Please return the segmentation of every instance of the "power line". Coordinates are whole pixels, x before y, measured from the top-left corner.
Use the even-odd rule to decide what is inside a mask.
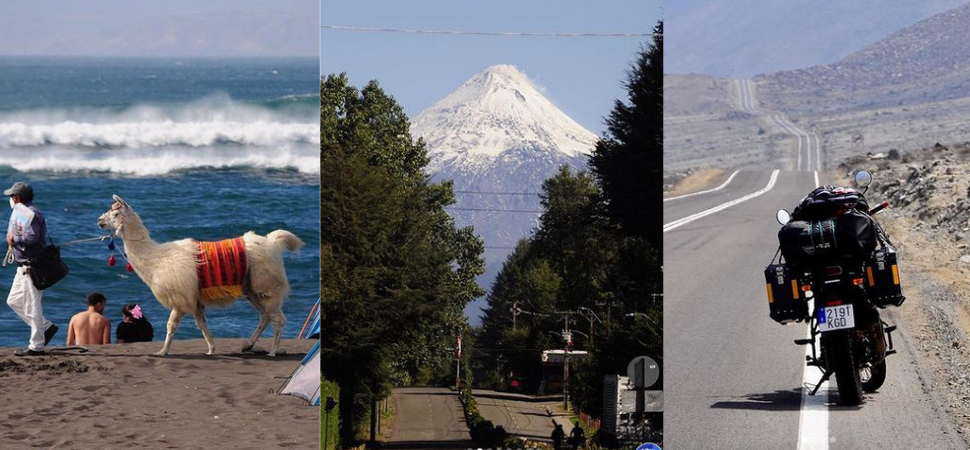
[[[396,28],[363,27],[330,25],[321,25],[321,28],[340,31],[373,32],[424,34],[465,35],[497,36],[514,37],[522,36],[541,37],[650,37],[660,33],[572,33],[550,32],[498,32],[455,30],[402,29]]]
[[[477,208],[455,207],[446,206],[445,209],[451,210],[462,211],[492,212],[498,212],[521,213],[542,213],[542,210],[525,210],[513,209],[491,208]]]
[[[536,192],[510,192],[488,191],[455,190],[457,191],[452,191],[456,194],[483,195],[511,195],[534,196],[538,196],[543,194]]]

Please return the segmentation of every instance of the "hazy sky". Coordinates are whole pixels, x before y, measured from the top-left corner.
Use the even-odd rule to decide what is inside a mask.
[[[113,56],[317,56],[319,0],[164,0],[32,0],[32,1],[0,1],[0,55]]]
[[[545,90],[543,94],[580,124],[599,135],[603,132],[602,118],[608,114],[615,99],[626,97],[621,84],[626,78],[625,72],[639,49],[649,38],[644,37],[604,38],[463,36],[339,31],[320,28],[321,74],[346,72],[353,83],[358,86],[376,78],[383,88],[399,102],[412,117],[460,86],[464,81],[491,65],[505,63],[515,65]],[[322,24],[344,26],[497,32],[628,33],[649,33],[661,17],[661,0],[607,0],[595,2],[580,0],[497,0],[486,2],[439,0],[370,0],[348,1],[324,0],[320,11]]]
[[[703,73],[721,77],[740,78],[782,70],[796,69],[835,62],[884,38],[894,32],[949,9],[965,4],[968,0],[785,0],[678,0],[665,3],[665,73]]]

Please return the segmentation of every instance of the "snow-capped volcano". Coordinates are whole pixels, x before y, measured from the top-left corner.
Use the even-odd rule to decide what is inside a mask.
[[[412,134],[425,138],[432,161],[428,169],[432,174],[451,166],[480,169],[489,165],[509,151],[528,151],[538,157],[545,153],[554,158],[560,156],[572,158],[588,155],[595,144],[597,137],[570,118],[544,97],[524,74],[511,65],[494,65],[474,76],[449,95],[418,115],[412,124]]]
[[[457,199],[450,211],[459,226],[473,225],[476,233],[485,240],[486,273],[477,281],[484,287],[489,287],[505,259],[518,240],[529,236],[539,217],[540,203],[538,194],[544,180],[554,175],[560,166],[567,165],[574,170],[583,169],[599,137],[575,122],[544,97],[524,74],[511,65],[495,65],[472,77],[456,90],[417,116],[411,128],[412,136],[425,139],[431,161],[427,169],[433,180],[453,180]],[[476,324],[482,303],[480,299],[465,309]]]

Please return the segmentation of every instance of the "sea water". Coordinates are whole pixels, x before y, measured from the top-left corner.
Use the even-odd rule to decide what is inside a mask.
[[[107,59],[85,58],[0,58],[0,183],[4,189],[17,181],[27,181],[34,187],[35,205],[43,211],[54,243],[65,243],[61,253],[70,269],[69,276],[43,293],[44,315],[62,328],[53,344],[64,345],[70,316],[86,308],[85,297],[92,291],[104,292],[108,299],[105,314],[116,328],[124,303],[139,303],[155,329],[155,340],[163,340],[169,311],[163,308],[136,274],[126,272],[122,240],[116,240],[115,267],[107,263],[111,252],[106,241],[68,242],[105,235],[96,225],[97,218],[112,206],[112,193],[122,196],[139,214],[157,243],[180,239],[218,240],[239,236],[249,230],[264,235],[276,229],[287,229],[307,244],[300,252],[283,254],[292,293],[282,306],[287,319],[283,337],[295,337],[319,295],[319,152],[318,99],[319,77],[316,59]],[[214,337],[249,338],[258,323],[258,315],[244,298],[227,308],[209,308],[206,314]],[[0,304],[0,347],[26,346],[30,329],[4,304]],[[175,339],[201,338],[190,315],[183,320]],[[15,267],[0,268],[0,298],[7,298]],[[262,337],[272,337],[271,326]]]

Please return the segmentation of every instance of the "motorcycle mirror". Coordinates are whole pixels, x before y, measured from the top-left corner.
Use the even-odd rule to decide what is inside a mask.
[[[788,211],[784,209],[780,209],[776,214],[776,220],[782,225],[786,225],[791,219],[791,215]]]
[[[854,177],[854,181],[856,186],[863,187],[867,187],[871,184],[872,180],[872,174],[868,171],[864,170],[860,170],[855,173]]]

